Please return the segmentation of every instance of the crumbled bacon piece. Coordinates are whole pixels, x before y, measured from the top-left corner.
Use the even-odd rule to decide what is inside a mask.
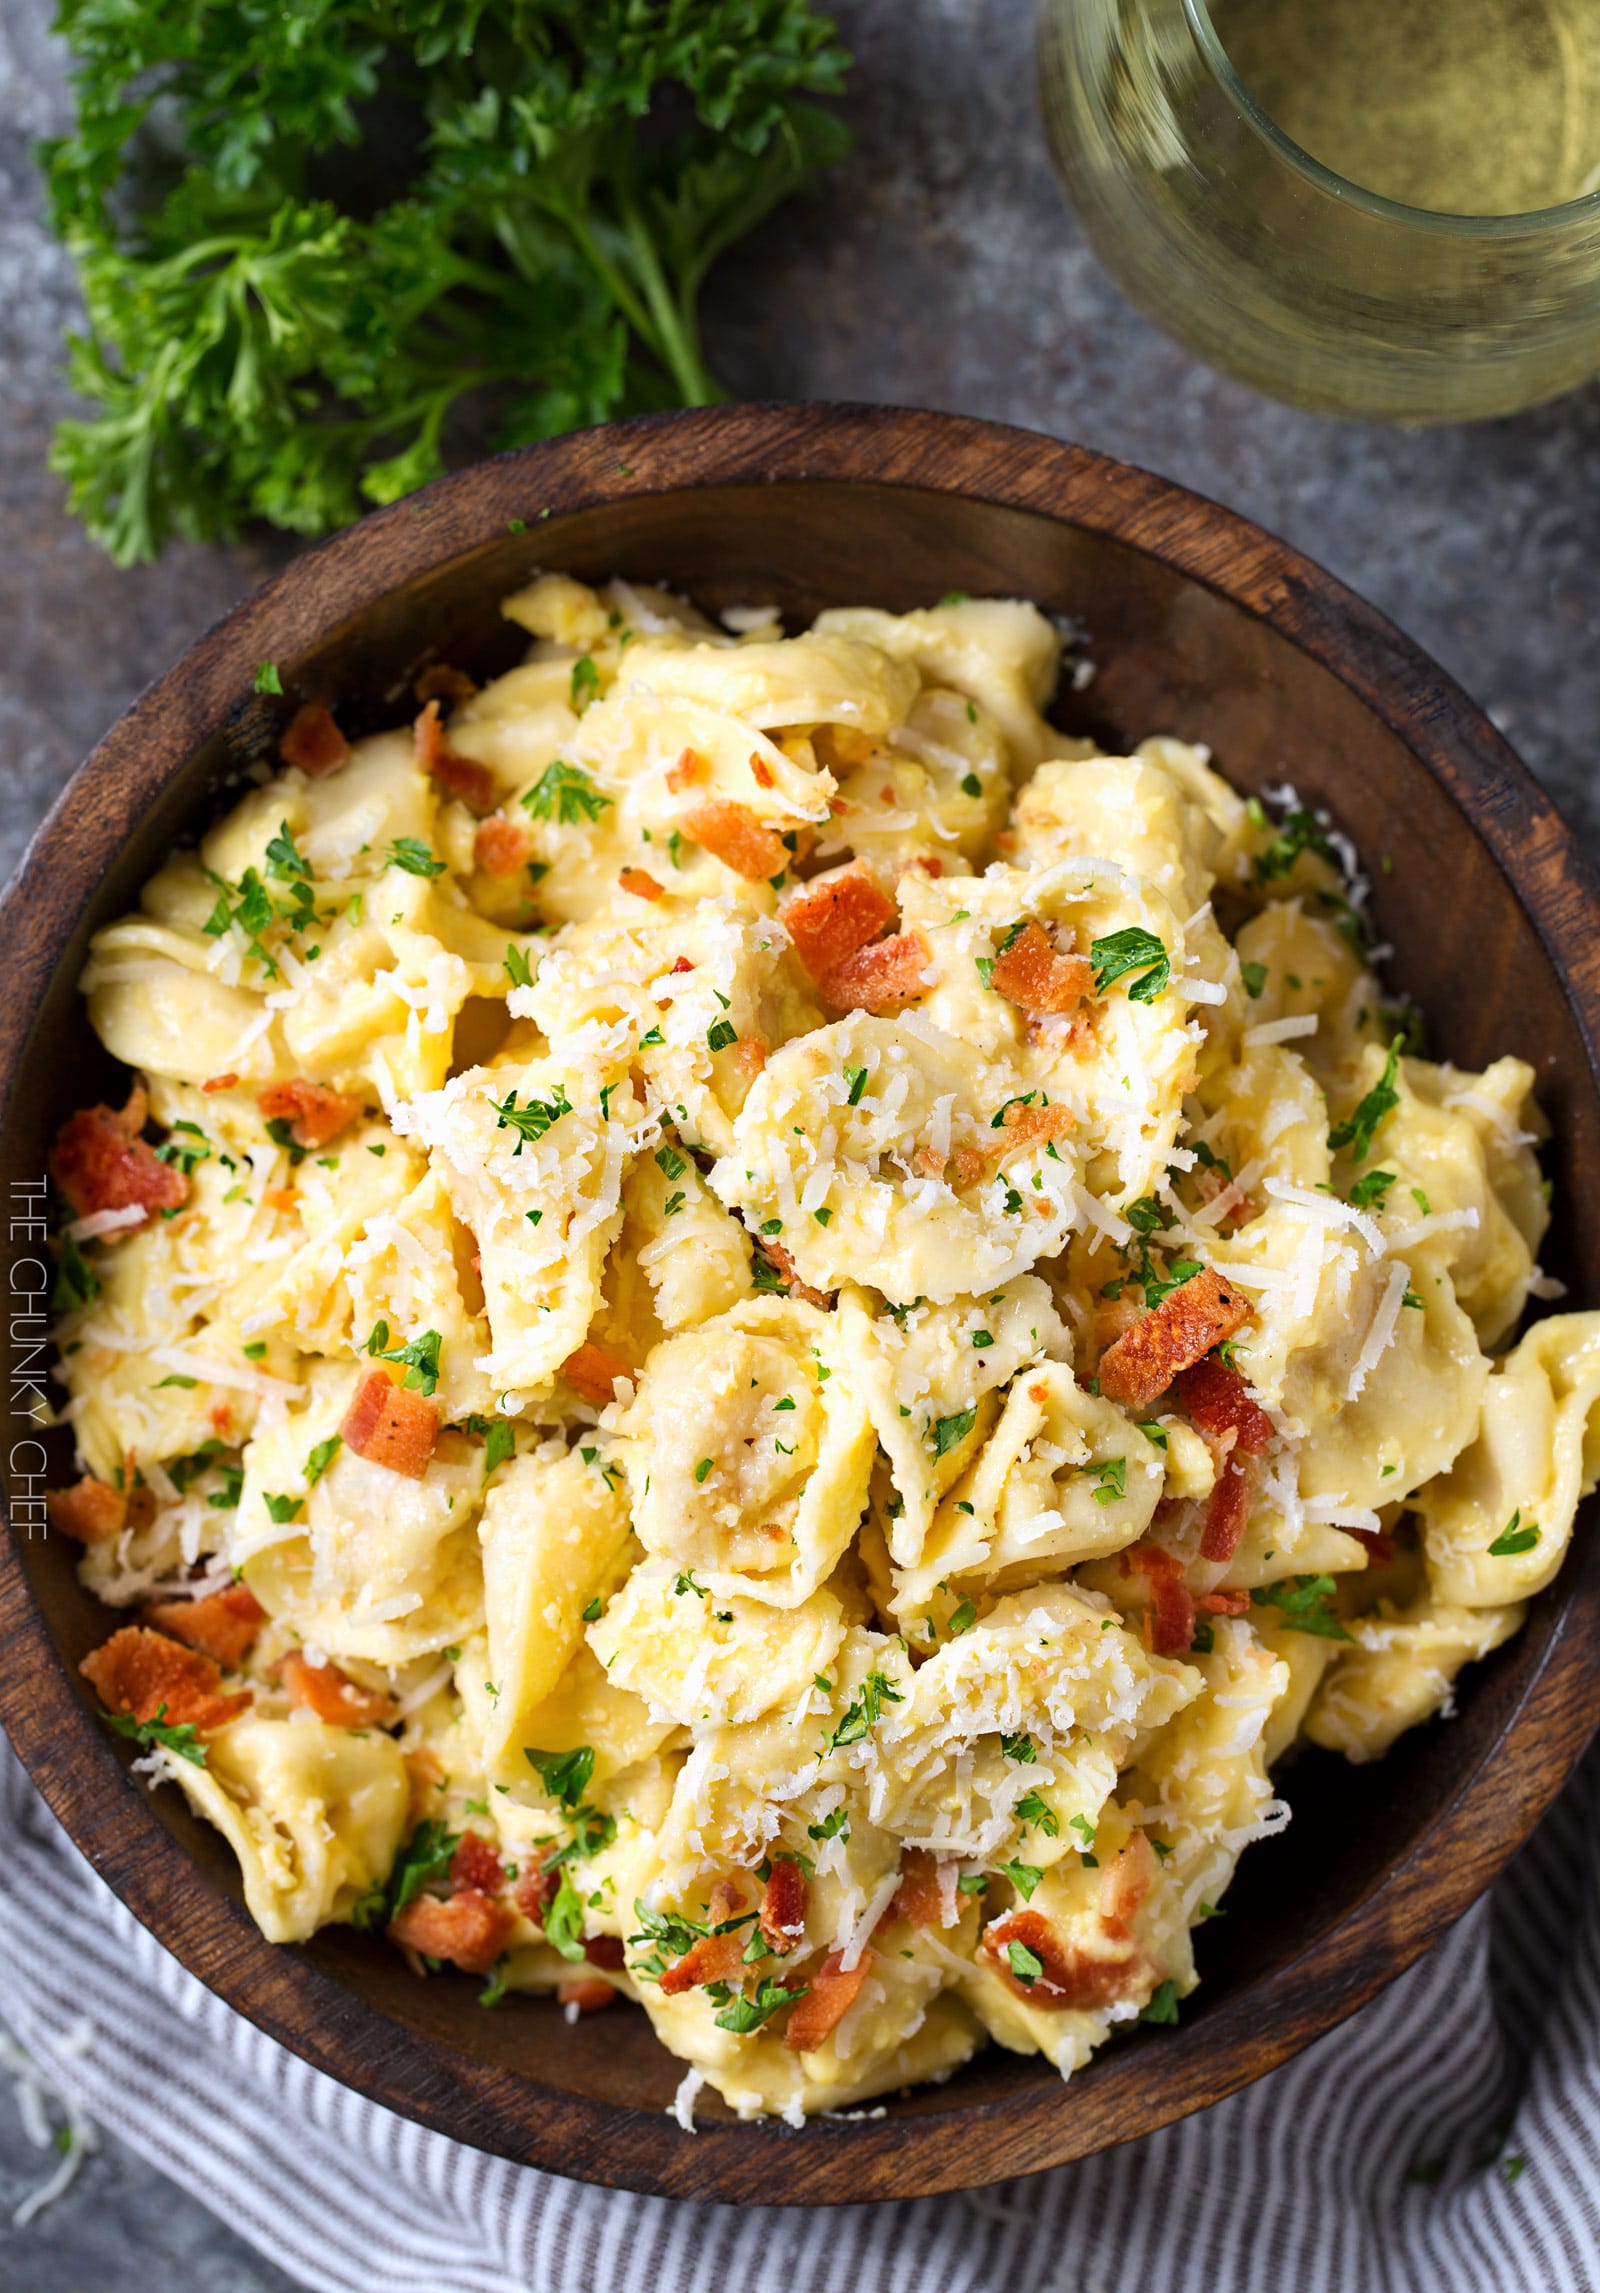
[[[397,1705],[386,1694],[363,1687],[332,1663],[314,1665],[297,1649],[286,1656],[282,1668],[282,1682],[292,1709],[307,1709],[329,1724],[353,1728],[386,1727],[398,1717]]]
[[[1234,1336],[1249,1318],[1250,1310],[1239,1291],[1225,1283],[1213,1268],[1204,1268],[1149,1309],[1100,1359],[1099,1377],[1102,1394],[1131,1409],[1143,1410],[1155,1401],[1180,1373],[1195,1364],[1219,1342]]]
[[[177,1599],[147,1606],[140,1616],[139,1622],[202,1651],[226,1666],[237,1669],[253,1644],[267,1613],[246,1584],[238,1581],[195,1599]]]
[[[478,814],[486,814],[494,810],[497,792],[493,775],[485,765],[459,755],[450,745],[442,723],[439,699],[430,699],[413,726],[414,749],[419,766],[440,788]]]
[[[1200,1548],[1201,1558],[1214,1563],[1230,1562],[1247,1526],[1253,1493],[1254,1471],[1250,1457],[1235,1450],[1224,1459],[1208,1500]]]
[[[423,1478],[439,1433],[437,1405],[417,1393],[396,1385],[381,1369],[373,1369],[362,1378],[340,1428],[345,1445],[356,1454],[415,1480]]]
[[[799,1864],[785,1855],[773,1859],[760,1904],[759,1926],[762,1937],[772,1951],[786,1955],[804,1941],[808,1896],[807,1878]]]
[[[297,767],[310,778],[326,777],[347,761],[352,752],[350,745],[326,706],[307,703],[298,709],[280,739],[280,752],[286,764]]]
[[[581,1977],[560,1981],[556,1994],[558,2002],[563,2008],[574,2008],[580,2017],[603,2011],[613,2005],[618,1994],[614,1986],[597,1977]]]
[[[738,1981],[742,1975],[746,1933],[742,1927],[723,1933],[710,1933],[697,1939],[688,1952],[662,1972],[659,1986],[664,1995],[675,1995],[713,1981]],[[714,1929],[741,1915],[745,1907],[743,1895],[729,1880],[717,1879],[710,1890],[707,1924]]]
[[[695,967],[692,961],[685,956],[679,955],[675,959],[671,968],[671,976],[679,975],[692,971]]]
[[[883,933],[895,917],[895,905],[865,862],[858,861],[842,874],[825,883],[814,884],[794,897],[782,911],[782,918],[803,968],[815,980],[823,979]]]
[[[989,980],[995,991],[1027,1013],[1048,1015],[1072,1011],[1093,990],[1092,964],[1084,956],[1059,954],[1038,922],[1031,920],[994,961]]]
[[[1393,1564],[1396,1554],[1396,1544],[1390,1533],[1382,1529],[1372,1530],[1355,1528],[1343,1530],[1345,1534],[1352,1536],[1367,1549],[1369,1567],[1385,1568]]]
[[[950,1159],[950,1183],[958,1193],[976,1185],[1011,1154],[1043,1141],[1069,1135],[1076,1123],[1070,1109],[1060,1105],[1026,1105],[1014,1100],[1004,1111],[998,1130],[992,1127],[975,1142],[957,1148]]]
[[[753,752],[749,760],[752,777],[758,786],[765,790],[770,789],[775,785],[775,777],[770,767],[759,754]]]
[[[50,1527],[87,1545],[107,1540],[119,1534],[127,1522],[128,1507],[123,1492],[88,1475],[69,1488],[47,1492],[47,1516]]]
[[[203,1080],[201,1087],[203,1093],[211,1095],[236,1087],[240,1078],[235,1071],[228,1071]]]
[[[487,874],[510,876],[514,874],[527,862],[533,850],[533,836],[526,826],[501,814],[496,814],[479,822],[474,836],[474,856],[477,867]]]
[[[128,1713],[143,1723],[164,1714],[164,1723],[173,1727],[188,1725],[203,1735],[227,1725],[252,1703],[249,1691],[230,1693],[223,1691],[219,1666],[212,1657],[143,1626],[125,1626],[82,1661],[80,1672],[91,1681],[109,1711]]]
[[[668,789],[674,793],[680,793],[706,776],[709,766],[705,757],[692,747],[685,747],[673,765],[669,767],[665,776]]]
[[[569,1385],[593,1406],[602,1407],[612,1401],[617,1382],[631,1377],[632,1373],[625,1362],[603,1345],[587,1339],[562,1365],[562,1373]]]
[[[943,1923],[943,1892],[939,1882],[937,1860],[929,1850],[909,1847],[902,1852],[898,1890],[889,1907],[888,1917],[902,1919],[915,1927],[933,1927]]]
[[[1177,1381],[1179,1404],[1208,1441],[1221,1444],[1230,1434],[1239,1451],[1257,1455],[1268,1449],[1275,1435],[1272,1420],[1255,1400],[1241,1372],[1215,1355],[1208,1355],[1180,1374]]]
[[[264,1190],[261,1198],[263,1206],[271,1210],[286,1213],[296,1210],[298,1206],[298,1196],[293,1186],[285,1185]]]
[[[480,1892],[465,1891],[444,1899],[421,1895],[405,1906],[388,1928],[390,1939],[424,1957],[447,1960],[468,1973],[488,1973],[502,1953],[516,1924],[513,1911]]]
[[[782,2038],[786,2049],[798,2053],[814,2051],[829,2037],[858,1994],[873,1964],[873,1952],[864,1949],[855,1965],[847,1970],[843,1964],[843,1953],[834,1950],[808,1976],[808,1987],[790,2012]]]
[[[769,881],[785,871],[790,856],[778,833],[764,824],[749,807],[719,798],[696,807],[682,818],[685,832],[741,877],[751,881]]]
[[[622,890],[632,895],[653,903],[658,902],[665,896],[663,886],[646,870],[626,866],[619,873],[619,884]]]
[[[452,1855],[449,1868],[449,1879],[452,1893],[474,1892],[491,1896],[498,1894],[505,1882],[505,1872],[494,1846],[484,1835],[469,1828],[463,1832]]]
[[[289,1119],[291,1136],[295,1143],[310,1152],[322,1148],[361,1116],[363,1103],[326,1086],[298,1079],[264,1085],[257,1095],[257,1104],[264,1118],[271,1120]]]
[[[1197,1597],[1195,1601],[1196,1610],[1204,1613],[1236,1616],[1248,1614],[1251,1605],[1248,1593],[1243,1591],[1230,1591],[1218,1588]]]
[[[864,947],[833,968],[818,984],[823,1005],[839,1013],[858,1009],[878,1014],[915,1000],[927,992],[922,976],[930,963],[930,951],[920,931],[914,929]]]
[[[545,1912],[559,1889],[559,1875],[557,1871],[540,1866],[520,1876],[513,1890],[513,1900],[518,1910],[534,1924],[542,1925]]]
[[[1106,1933],[1104,1954],[1062,1940],[1041,1912],[1019,1908],[1003,1915],[986,1929],[981,1946],[1008,1990],[1034,2008],[1052,2011],[1099,2009],[1128,1998],[1147,1970],[1147,1961],[1125,1937]],[[1041,1962],[1042,1972],[1026,1985],[1012,1969],[1007,1946],[1019,1943]]]
[[[593,1966],[619,1972],[625,1964],[625,1951],[622,1939],[613,1935],[602,1934],[584,1937],[583,1944],[585,1957]]]
[[[142,1084],[135,1083],[126,1106],[119,1112],[101,1104],[72,1115],[58,1133],[48,1159],[49,1173],[74,1211],[81,1216],[137,1206],[144,1214],[143,1224],[157,1212],[182,1207],[190,1191],[188,1178],[175,1166],[163,1161],[140,1136],[147,1114],[147,1099]]]
[[[1139,1544],[1125,1550],[1119,1558],[1123,1575],[1136,1572],[1144,1577],[1148,1586],[1144,1620],[1147,1643],[1155,1654],[1171,1656],[1186,1654],[1193,1642],[1195,1604],[1185,1580],[1183,1565],[1172,1552],[1158,1545]]]
[[[765,1068],[767,1057],[767,1046],[759,1035],[740,1036],[732,1049],[733,1063],[740,1073],[752,1078]]]
[[[759,1250],[787,1286],[791,1296],[823,1310],[832,1308],[833,1293],[820,1291],[805,1283],[798,1275],[793,1258],[785,1247],[772,1238],[761,1238],[758,1243]]]
[[[420,704],[440,699],[448,700],[454,705],[461,705],[474,698],[479,688],[470,676],[449,664],[440,662],[431,664],[420,672],[414,681],[413,691]]]

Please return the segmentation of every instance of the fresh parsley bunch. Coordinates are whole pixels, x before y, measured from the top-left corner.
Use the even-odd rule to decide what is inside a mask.
[[[119,563],[153,557],[171,535],[224,539],[253,516],[305,534],[327,530],[438,475],[447,421],[465,393],[495,385],[508,403],[501,443],[516,444],[616,414],[720,396],[699,347],[697,294],[714,259],[849,142],[841,123],[805,99],[838,91],[850,59],[810,0],[62,0],[58,24],[74,55],[77,133],[43,146],[53,223],[77,261],[90,327],[71,344],[70,379],[96,412],[60,425],[51,454],[76,510]]]

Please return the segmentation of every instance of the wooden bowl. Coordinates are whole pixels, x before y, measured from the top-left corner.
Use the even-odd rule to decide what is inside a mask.
[[[662,580],[711,606],[775,601],[799,624],[830,603],[923,606],[952,590],[1029,597],[1086,625],[1099,674],[1061,704],[1063,721],[1117,750],[1154,731],[1210,743],[1225,774],[1247,789],[1284,779],[1331,809],[1373,865],[1376,927],[1395,950],[1390,974],[1430,1015],[1440,1053],[1474,1067],[1507,1050],[1533,1061],[1550,1118],[1557,1216],[1547,1261],[1579,1305],[1600,1298],[1599,1094],[1600,952],[1595,894],[1563,823],[1480,711],[1382,618],[1280,542],[1174,484],[1067,445],[971,420],[887,409],[799,406],[706,411],[603,428],[505,457],[441,482],[310,553],[217,625],[131,709],[84,765],[44,825],[3,908],[10,988],[0,1009],[1,1158],[14,1222],[58,1122],[119,1080],[91,1037],[74,986],[91,930],[131,906],[150,871],[209,813],[298,699],[338,700],[347,727],[396,721],[418,661],[438,655],[481,673],[508,666],[525,640],[497,617],[497,600],[542,566]],[[1585,1514],[1558,1582],[1534,1602],[1524,1632],[1463,1680],[1458,1717],[1416,1732],[1366,1770],[1312,1751],[1287,1779],[1296,1821],[1245,1855],[1225,1920],[1202,1930],[1202,1984],[1175,2030],[1146,2028],[1112,2043],[1066,2088],[1048,2066],[989,2049],[946,2085],[909,2092],[871,2120],[739,2126],[708,2096],[693,2140],[664,2114],[681,2075],[639,2014],[621,2011],[567,2028],[551,2002],[514,1999],[486,2013],[466,1976],[415,1981],[381,1942],[332,1929],[301,1950],[269,1946],[245,1916],[230,1850],[167,1789],[152,1797],[126,1776],[129,1748],[99,1725],[76,1665],[109,1623],[75,1581],[72,1548],[41,1534],[36,1492],[67,1475],[66,1440],[14,1418],[8,1462],[13,1541],[0,1543],[0,1716],[49,1803],[101,1875],[188,1969],[272,2036],[359,2092],[454,2138],[572,2176],[645,2192],[776,2203],[900,2198],[1026,2174],[1147,2132],[1242,2087],[1331,2027],[1414,1959],[1485,1888],[1554,1796],[1590,1732],[1600,1573]],[[261,661],[280,663],[287,700],[252,696]],[[12,1223],[18,1284],[45,1255]]]

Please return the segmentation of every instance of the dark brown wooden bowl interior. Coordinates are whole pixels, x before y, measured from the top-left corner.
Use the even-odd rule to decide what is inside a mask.
[[[1157,731],[1209,742],[1228,777],[1248,789],[1289,777],[1352,833],[1373,868],[1376,927],[1395,950],[1389,975],[1427,1010],[1439,1053],[1474,1066],[1510,1049],[1533,1061],[1556,1135],[1547,1156],[1559,1213],[1547,1260],[1580,1305],[1600,1299],[1600,1191],[1582,1181],[1600,1157],[1600,979],[1595,898],[1566,829],[1480,711],[1380,617],[1278,541],[1172,484],[1068,446],[974,421],[881,409],[796,407],[718,410],[594,431],[465,471],[311,553],[213,629],[113,728],[52,813],[6,902],[0,1172],[8,1186],[38,1176],[54,1125],[116,1077],[91,1038],[73,985],[90,931],[125,908],[172,844],[192,833],[299,698],[336,700],[351,727],[401,719],[412,671],[430,656],[492,671],[521,651],[496,602],[540,566],[661,580],[712,606],[776,600],[797,626],[830,602],[925,605],[951,590],[1029,597],[1084,624],[1099,674],[1060,717],[1117,747]],[[990,2050],[948,2084],[892,2101],[883,2120],[740,2127],[712,2104],[691,2141],[663,2114],[681,2074],[635,2012],[565,2026],[552,2004],[515,1999],[485,2013],[467,1977],[415,1982],[382,1944],[334,1929],[301,1951],[268,1946],[244,1915],[231,1852],[166,1789],[151,1797],[125,1777],[128,1749],[98,1726],[75,1668],[108,1619],[77,1587],[70,1548],[36,1533],[13,1502],[14,1540],[0,1540],[0,1718],[82,1852],[171,1951],[233,2006],[338,2079],[448,2135],[579,2178],[651,2192],[765,2202],[847,2201],[977,2185],[1079,2156],[1157,2127],[1239,2087],[1302,2047],[1410,1962],[1494,1875],[1557,1790],[1590,1730],[1600,1575],[1587,1511],[1564,1570],[1514,1642],[1466,1678],[1457,1719],[1421,1730],[1368,1770],[1312,1753],[1285,1780],[1296,1818],[1283,1838],[1246,1854],[1225,1920],[1202,1931],[1202,1984],[1177,2030],[1146,2030],[1112,2045],[1066,2088],[1049,2068]],[[13,1421],[8,1492],[26,1497],[30,1427]],[[251,697],[262,659],[282,665],[285,701]],[[53,1434],[45,1482],[65,1475],[65,1436]]]

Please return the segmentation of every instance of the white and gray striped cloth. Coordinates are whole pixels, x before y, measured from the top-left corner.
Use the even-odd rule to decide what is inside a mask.
[[[15,2037],[72,2103],[216,2209],[286,2270],[326,2293],[839,2293],[1285,2293],[1598,2293],[1600,2274],[1600,1754],[1592,1754],[1562,1801],[1495,1890],[1423,1961],[1342,2028],[1255,2088],[1146,2140],[1041,2178],[962,2197],[826,2210],[745,2209],[643,2198],[583,2187],[455,2145],[354,2097],[239,2020],[184,1972],[121,1907],[67,1843],[0,1739],[0,2011]]]

